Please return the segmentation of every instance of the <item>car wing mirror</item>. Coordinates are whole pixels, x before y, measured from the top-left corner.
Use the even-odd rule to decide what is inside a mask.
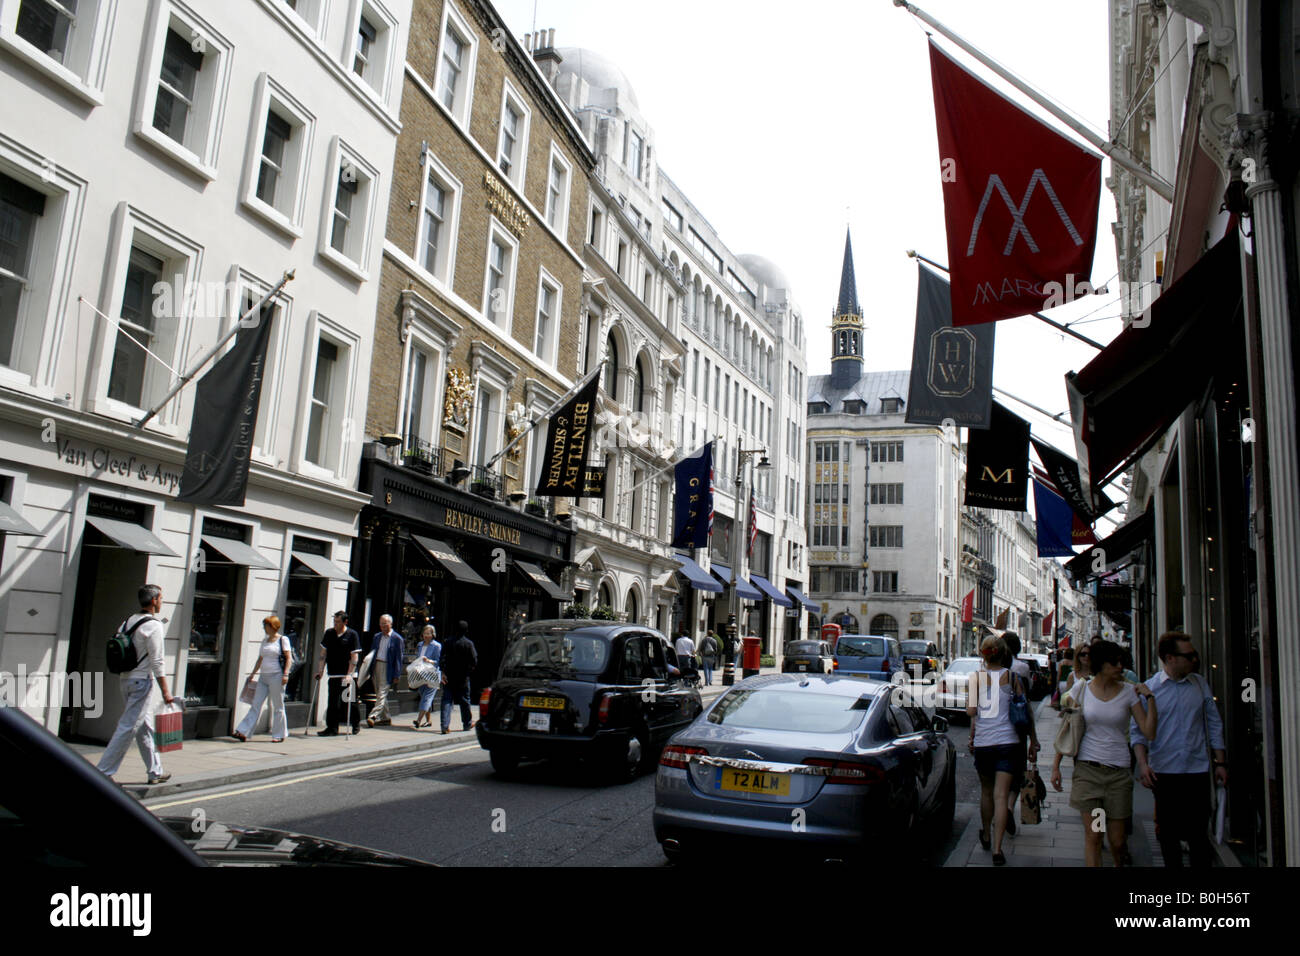
[[[932,726],[935,732],[939,734],[947,733],[949,725],[947,719],[937,715],[932,718]]]

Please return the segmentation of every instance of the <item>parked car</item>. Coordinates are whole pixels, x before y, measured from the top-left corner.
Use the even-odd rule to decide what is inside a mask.
[[[158,818],[109,777],[18,708],[0,707],[0,765],[15,771],[0,775],[0,840],[7,864],[47,867],[88,866],[119,871],[125,866],[162,872],[181,867],[266,865],[405,866],[433,866],[427,862],[340,842],[286,831],[210,821],[197,830],[192,816]]]
[[[782,666],[782,673],[802,672],[823,673],[832,673],[834,665],[834,655],[829,643],[823,641],[803,640],[790,642],[785,648]]]
[[[840,675],[768,675],[741,681],[670,743],[661,756],[656,779],[653,827],[668,859],[678,859],[715,844],[762,839],[770,846],[811,853],[822,859],[858,860],[897,848],[931,822],[940,834],[950,832],[954,813],[956,756],[943,717],[930,718],[919,708],[906,704],[891,684]]]
[[[900,642],[904,670],[916,680],[924,679],[935,680],[940,672],[940,660],[938,648],[934,643],[921,640],[905,640]]]
[[[538,758],[584,759],[600,764],[615,780],[628,780],[654,765],[658,753],[672,735],[685,727],[703,711],[700,692],[668,668],[677,659],[666,637],[652,628],[590,620],[549,620],[527,624],[505,649],[498,677],[480,698],[481,718],[475,727],[481,747],[489,751],[493,768],[501,775],[511,774],[522,760]]]
[[[889,682],[892,674],[903,671],[903,658],[898,640],[890,637],[869,635],[841,635],[836,643],[833,668],[837,673],[858,674]]]
[[[1028,691],[1031,700],[1040,700],[1050,692],[1050,675],[1046,665],[1045,656],[1026,654],[1020,654],[1017,658],[1027,663],[1030,669],[1030,684]],[[1039,657],[1043,657],[1043,663],[1039,662]]]
[[[980,669],[982,665],[981,657],[958,657],[948,665],[939,683],[939,688],[936,698],[936,711],[956,713],[964,716],[967,705],[967,688],[970,675]]]

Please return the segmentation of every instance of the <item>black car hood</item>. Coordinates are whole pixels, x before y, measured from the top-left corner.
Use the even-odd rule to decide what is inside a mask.
[[[195,832],[193,819],[189,817],[162,817],[161,822],[207,863],[216,866],[396,866],[429,867],[436,864],[337,841],[272,828],[208,822],[202,832]]]

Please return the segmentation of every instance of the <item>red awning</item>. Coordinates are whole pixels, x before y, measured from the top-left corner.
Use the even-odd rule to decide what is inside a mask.
[[[1236,367],[1231,350],[1243,348],[1241,270],[1237,234],[1232,230],[1159,297],[1140,319],[1124,331],[1081,371],[1065,375],[1081,476],[1094,495],[1163,434],[1189,404],[1203,396],[1217,369]]]

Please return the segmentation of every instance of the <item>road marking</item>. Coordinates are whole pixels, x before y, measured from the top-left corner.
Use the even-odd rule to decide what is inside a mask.
[[[199,797],[194,797],[157,804],[146,804],[146,809],[159,810],[194,803],[200,800],[208,801],[281,787],[312,780],[356,771],[357,763],[342,769],[297,777],[287,780]],[[437,750],[431,753],[417,757],[409,757],[365,765],[371,768],[375,768],[420,760],[430,759],[448,754],[480,749],[478,743],[457,748]]]

